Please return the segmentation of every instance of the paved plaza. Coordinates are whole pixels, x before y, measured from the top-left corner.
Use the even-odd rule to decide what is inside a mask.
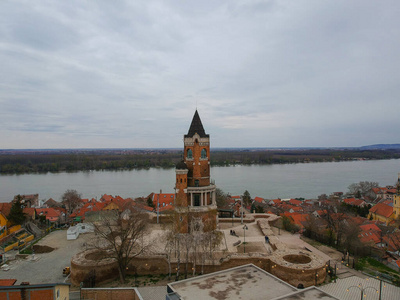
[[[80,235],[78,239],[74,240],[67,240],[67,230],[58,230],[60,231],[55,231],[46,236],[37,243],[39,245],[45,245],[56,249],[48,253],[30,255],[23,259],[13,259],[16,254],[15,252],[8,253],[6,254],[9,259],[7,263],[9,267],[9,271],[0,270],[0,279],[12,278],[17,280],[16,285],[21,284],[21,282],[30,282],[31,284],[54,283],[64,282],[65,278],[62,274],[63,267],[70,266],[71,258],[77,253],[86,249],[86,243],[95,235],[89,233]]]

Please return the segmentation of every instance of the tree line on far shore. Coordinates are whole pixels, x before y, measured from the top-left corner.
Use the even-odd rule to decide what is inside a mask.
[[[70,172],[96,170],[124,170],[158,168],[173,168],[182,158],[183,153],[179,150],[164,150],[130,151],[123,153],[119,150],[93,150],[80,152],[62,153],[48,151],[47,153],[37,152],[4,154],[0,154],[0,174],[46,173],[49,172]],[[218,166],[268,164],[303,163],[312,162],[343,161],[358,159],[387,159],[400,158],[400,149],[386,150],[368,150],[354,149],[350,150],[330,149],[263,150],[254,149],[242,150],[230,149],[228,150],[213,150],[211,154],[211,166]]]

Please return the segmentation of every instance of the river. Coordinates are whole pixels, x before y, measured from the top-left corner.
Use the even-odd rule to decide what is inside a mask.
[[[347,187],[353,183],[363,181],[377,181],[381,186],[392,185],[396,182],[400,171],[400,158],[391,160],[381,160],[336,162],[292,164],[215,167],[211,167],[211,175],[217,186],[227,193],[238,195],[248,190],[252,197],[258,196],[269,199],[280,198],[293,198],[297,197],[314,198],[323,193],[329,194],[333,192],[347,192]],[[16,194],[39,194],[39,199],[47,199],[52,198],[60,202],[61,195],[68,189],[74,189],[81,193],[83,198],[99,198],[104,194],[119,195],[124,198],[146,196],[152,192],[174,193],[175,169],[167,169],[153,168],[148,170],[114,171],[98,171],[67,173],[63,172],[59,173],[13,175],[0,175],[0,202],[10,202]]]

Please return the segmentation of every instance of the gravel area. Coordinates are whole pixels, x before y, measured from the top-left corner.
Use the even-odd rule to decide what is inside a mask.
[[[37,245],[52,247],[54,250],[48,253],[30,255],[25,259],[9,260],[7,263],[10,269],[9,271],[0,270],[0,278],[5,279],[12,278],[17,280],[16,284],[20,284],[22,282],[30,282],[31,284],[54,283],[59,283],[64,282],[67,278],[62,275],[63,268],[70,265],[71,258],[77,253],[85,249],[87,243],[95,235],[91,233],[82,234],[75,240],[67,240],[67,230],[61,230],[52,232],[37,243]],[[11,258],[16,254],[14,253],[7,253],[6,255]]]

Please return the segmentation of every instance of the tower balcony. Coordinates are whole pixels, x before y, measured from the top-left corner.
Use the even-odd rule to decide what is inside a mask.
[[[216,190],[216,186],[215,183],[210,183],[210,185],[206,186],[192,187],[194,186],[189,187],[188,185],[187,190],[187,192],[190,193],[194,193],[209,192],[214,191]]]
[[[208,208],[212,206],[216,206],[216,186],[214,181],[212,180],[210,184],[206,186],[193,186],[187,187],[186,192],[188,196],[188,206],[195,209],[195,208],[202,209],[203,207],[207,207]]]

